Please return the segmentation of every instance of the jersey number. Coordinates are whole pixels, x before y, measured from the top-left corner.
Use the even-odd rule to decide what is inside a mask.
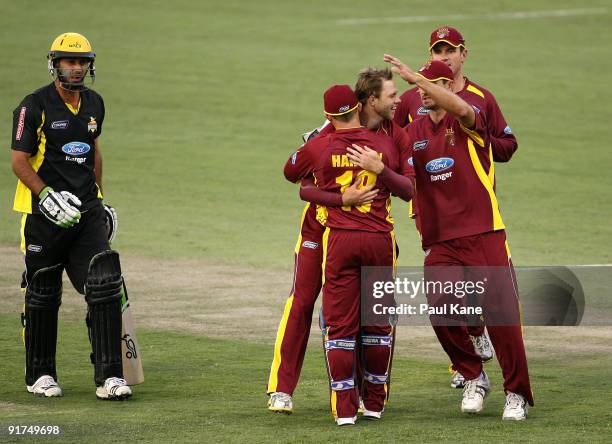
[[[374,184],[377,179],[377,174],[368,171],[362,170],[356,174],[355,181],[358,181],[357,189],[362,189],[369,185]],[[348,187],[353,183],[354,171],[349,170],[336,178],[336,183],[341,184],[341,193],[344,193],[347,187]],[[356,206],[355,208],[362,213],[367,213],[371,211],[371,203]],[[352,207],[350,206],[343,206],[341,210],[350,211]]]

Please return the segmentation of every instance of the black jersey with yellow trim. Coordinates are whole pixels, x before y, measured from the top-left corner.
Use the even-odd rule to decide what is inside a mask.
[[[53,82],[26,96],[14,111],[11,149],[30,153],[29,162],[45,184],[58,191],[68,191],[76,195],[82,202],[82,211],[97,205],[100,196],[95,177],[95,140],[101,134],[105,111],[103,98],[93,90],[80,91],[80,102],[77,109],[63,102]],[[13,209],[18,212],[39,214],[38,198],[18,179]]]

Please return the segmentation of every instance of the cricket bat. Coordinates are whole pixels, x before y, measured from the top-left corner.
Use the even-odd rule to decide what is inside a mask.
[[[123,376],[129,386],[144,383],[144,376],[141,358],[141,350],[138,344],[132,320],[127,290],[124,282],[121,302],[122,318],[122,331],[121,336],[122,358]]]

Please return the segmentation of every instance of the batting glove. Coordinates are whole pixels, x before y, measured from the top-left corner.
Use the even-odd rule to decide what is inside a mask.
[[[117,212],[112,206],[104,204],[104,209],[106,217],[105,223],[106,225],[108,240],[111,244],[117,234],[118,228],[118,223]]]
[[[330,122],[326,119],[325,121],[321,126],[302,134],[302,138],[305,143],[317,136]]]
[[[50,187],[45,187],[39,195],[39,207],[42,214],[49,220],[55,224],[63,228],[70,228],[80,221],[81,214],[79,209],[81,202],[75,195],[67,191],[57,192]]]

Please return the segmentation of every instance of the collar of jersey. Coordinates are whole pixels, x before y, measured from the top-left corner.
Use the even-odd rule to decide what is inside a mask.
[[[64,102],[66,106],[72,114],[76,116],[79,112],[81,104],[81,97],[79,97],[79,100],[76,110],[71,104]]]

